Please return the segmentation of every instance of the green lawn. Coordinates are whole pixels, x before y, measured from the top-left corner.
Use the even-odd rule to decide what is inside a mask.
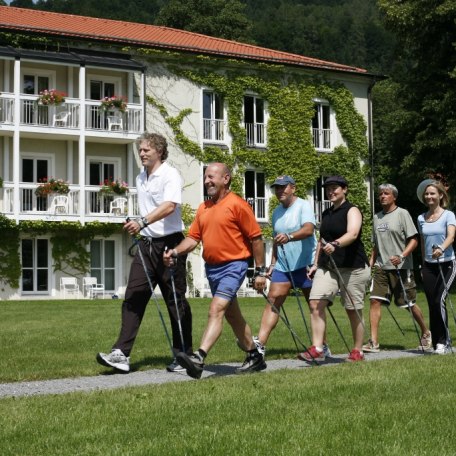
[[[234,376],[98,392],[1,399],[0,446],[2,455],[313,455],[455,455],[456,424],[454,420],[456,355],[420,357],[289,371],[277,371],[241,377]],[[1,302],[0,340],[3,353],[0,363],[0,382],[99,374],[106,370],[94,361],[96,352],[110,347],[118,332],[120,301],[80,301],[24,302]],[[167,344],[154,307],[150,306],[132,355],[133,368],[138,369],[163,368],[169,359]],[[407,334],[403,337],[386,311],[382,323],[382,341],[385,348],[416,348],[417,340],[410,317],[407,312],[392,308],[393,312]],[[208,363],[241,362],[243,355],[234,344],[234,338],[228,326],[208,359]],[[295,347],[284,324],[280,323],[268,346],[268,358],[295,357]],[[242,299],[242,308],[256,333],[264,303],[263,299]],[[208,300],[193,300],[196,346],[205,324]],[[304,329],[294,301],[291,297],[287,303],[287,315],[304,340]],[[328,335],[333,352],[344,352],[344,346],[330,321]],[[334,313],[346,336],[350,340],[346,316],[338,303],[334,306]],[[419,302],[427,315],[421,294]]]

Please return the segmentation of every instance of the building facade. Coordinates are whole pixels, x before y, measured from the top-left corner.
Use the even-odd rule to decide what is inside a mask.
[[[353,196],[369,213],[365,172],[363,166],[368,158],[370,139],[370,91],[377,78],[361,69],[162,27],[0,6],[0,176],[3,182],[0,192],[1,227],[5,243],[0,248],[1,299],[49,299],[63,296],[62,278],[75,277],[81,296],[86,294],[83,277],[96,277],[108,295],[122,295],[126,284],[132,250],[132,240],[122,232],[122,224],[126,216],[138,216],[134,183],[140,169],[134,144],[135,139],[145,130],[158,132],[167,137],[170,147],[169,162],[179,169],[184,179],[185,222],[191,223],[192,212],[205,197],[203,178],[205,166],[213,160],[228,162],[236,172],[232,188],[246,198],[268,237],[270,213],[275,203],[268,184],[279,174],[291,174],[297,179],[300,196],[310,198],[318,218],[327,205],[321,184],[326,175],[342,172],[353,182]],[[207,291],[200,253],[198,249],[189,256],[189,294],[203,296]],[[248,280],[242,290],[247,295],[250,290]]]

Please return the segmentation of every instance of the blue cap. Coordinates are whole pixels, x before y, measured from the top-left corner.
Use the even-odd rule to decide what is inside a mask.
[[[287,175],[281,175],[283,176],[278,176],[274,182],[271,186],[271,188],[275,186],[285,186],[289,184],[294,185],[297,183],[295,181],[291,176]]]

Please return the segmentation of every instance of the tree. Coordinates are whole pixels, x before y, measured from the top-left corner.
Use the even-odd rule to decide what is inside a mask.
[[[379,0],[379,5],[385,16],[386,25],[394,32],[398,40],[397,54],[398,64],[392,73],[392,80],[398,84],[395,97],[398,101],[397,112],[402,111],[401,120],[390,132],[384,132],[386,136],[385,143],[392,147],[391,154],[396,157],[400,177],[411,183],[415,184],[430,173],[442,173],[452,185],[456,183],[456,161],[454,156],[456,149],[456,29],[455,25],[456,13],[456,2],[449,0]],[[454,195],[455,185],[450,190]]]
[[[245,5],[238,0],[169,0],[160,11],[155,21],[155,25],[161,25],[217,37],[233,40],[247,42],[251,42],[251,24],[244,14]]]

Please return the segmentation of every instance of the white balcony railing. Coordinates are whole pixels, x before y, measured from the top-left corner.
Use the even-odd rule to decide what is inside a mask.
[[[21,126],[31,126],[48,128],[79,129],[80,125],[81,112],[79,99],[66,97],[65,103],[58,106],[37,104],[37,95],[20,95],[20,117],[19,122]],[[128,104],[125,112],[101,110],[101,101],[86,100],[86,107],[85,126],[86,130],[93,130],[103,132],[141,133],[141,121],[143,109],[140,105]],[[0,124],[14,124],[14,107],[15,103],[13,94],[0,94]]]
[[[265,125],[262,123],[245,123],[246,135],[246,142],[247,146],[255,147],[256,146],[264,146],[266,142],[265,137]]]
[[[37,215],[48,215],[57,216],[64,219],[66,217],[73,219],[80,216],[80,201],[82,201],[78,185],[70,185],[70,191],[66,196],[66,200],[58,205],[54,201],[59,195],[52,194],[45,196],[38,196],[34,193],[38,185],[33,183],[20,183],[19,188],[19,217],[23,219],[33,218]],[[100,187],[96,186],[85,186],[83,192],[83,196],[85,203],[85,216],[89,217],[94,217],[98,220],[105,218],[117,217],[114,221],[119,222],[119,217],[122,219],[128,215],[134,217],[139,215],[136,190],[132,189],[126,195],[107,195],[100,193]],[[3,198],[0,198],[0,211],[6,215],[13,215],[15,210],[14,205],[14,185],[10,182],[4,182],[3,194]],[[111,202],[120,197],[125,198],[127,202],[122,212],[111,207]]]
[[[246,200],[252,208],[253,211],[257,220],[267,220],[266,201],[267,200],[263,197],[264,198],[259,198],[247,197]]]
[[[220,141],[224,141],[225,135],[225,126],[226,122],[224,120],[208,119],[203,119],[203,139],[205,140]]]
[[[313,143],[314,147],[318,150],[331,150],[331,135],[332,133],[330,129],[315,129],[317,128],[313,129]]]

